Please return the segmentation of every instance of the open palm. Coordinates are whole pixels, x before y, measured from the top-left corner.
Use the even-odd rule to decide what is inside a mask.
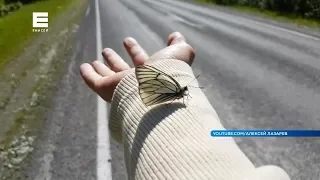
[[[88,86],[107,102],[110,102],[114,91],[117,85],[121,80],[123,78],[134,70],[134,68],[131,68],[116,52],[109,48],[105,48],[102,53],[107,65],[99,61],[95,61],[91,64],[85,63],[80,66],[80,72],[82,77]],[[141,65],[148,61],[154,61],[166,59],[174,59],[183,61],[187,63],[191,66],[193,62],[195,54],[193,49],[186,41],[182,34],[176,32],[169,35],[168,42],[168,46],[161,50],[156,53],[150,57],[134,38],[126,38],[124,41],[124,46],[126,49],[132,60],[134,65],[137,66]]]

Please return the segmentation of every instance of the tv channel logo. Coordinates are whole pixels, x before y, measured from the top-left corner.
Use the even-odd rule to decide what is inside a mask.
[[[48,12],[33,12],[33,32],[48,32]]]

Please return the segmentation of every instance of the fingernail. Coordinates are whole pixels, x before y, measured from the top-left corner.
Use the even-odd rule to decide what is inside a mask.
[[[130,37],[126,38],[124,42],[126,46],[131,47],[135,45],[136,45],[136,40],[134,39],[135,38]]]
[[[105,48],[102,53],[103,55],[108,56],[110,55],[111,51],[111,49],[109,48]]]

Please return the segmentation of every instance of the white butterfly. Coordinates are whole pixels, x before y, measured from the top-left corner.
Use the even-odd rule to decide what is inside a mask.
[[[148,65],[144,65],[136,67],[135,71],[136,75],[139,85],[139,93],[143,103],[147,106],[153,105],[169,101],[173,102],[174,100],[183,98],[185,96],[189,96],[188,91],[188,87],[186,86],[182,87],[174,78],[160,70],[152,66]]]

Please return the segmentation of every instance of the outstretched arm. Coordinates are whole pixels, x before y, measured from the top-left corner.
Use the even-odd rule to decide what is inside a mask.
[[[112,102],[110,124],[111,133],[113,137],[124,144],[126,163],[129,177],[135,177],[131,179],[194,179],[241,180],[254,175],[256,170],[254,166],[238,147],[232,138],[218,138],[210,137],[210,131],[216,129],[224,129],[215,111],[205,96],[200,89],[190,88],[190,94],[192,98],[186,102],[186,107],[182,102],[178,102],[167,105],[159,105],[152,107],[146,107],[142,102],[138,93],[138,85],[134,72],[122,79],[117,87]],[[176,78],[181,85],[186,85],[195,78],[189,65],[182,61],[175,60],[171,60],[154,61],[151,65]],[[264,173],[260,171],[254,179],[266,179],[262,176],[273,176],[278,173],[273,179],[287,179],[286,174],[280,168],[272,167],[267,167],[273,169],[272,172]],[[196,82],[192,86],[197,86]]]
[[[201,90],[194,88],[190,88],[190,94],[192,98],[186,101],[186,107],[181,103],[173,103],[169,105],[158,105],[154,107],[146,107],[142,102],[138,93],[138,84],[134,72],[114,51],[104,51],[104,56],[111,69],[101,63],[85,64],[81,66],[81,73],[84,79],[91,88],[107,101],[111,102],[110,128],[112,137],[124,145],[127,170],[129,179],[181,179],[252,180],[260,179],[267,180],[289,180],[288,176],[281,168],[274,166],[267,166],[256,168],[239,148],[232,138],[216,138],[210,137],[210,131],[216,129],[224,129],[215,111]],[[184,37],[177,32],[169,36],[168,46],[150,57],[146,54],[136,41],[132,39],[125,41],[125,46],[135,65],[140,65],[146,62],[172,76],[183,86],[195,78],[190,66],[194,57],[193,49],[186,43]],[[192,86],[197,86],[196,80]]]

